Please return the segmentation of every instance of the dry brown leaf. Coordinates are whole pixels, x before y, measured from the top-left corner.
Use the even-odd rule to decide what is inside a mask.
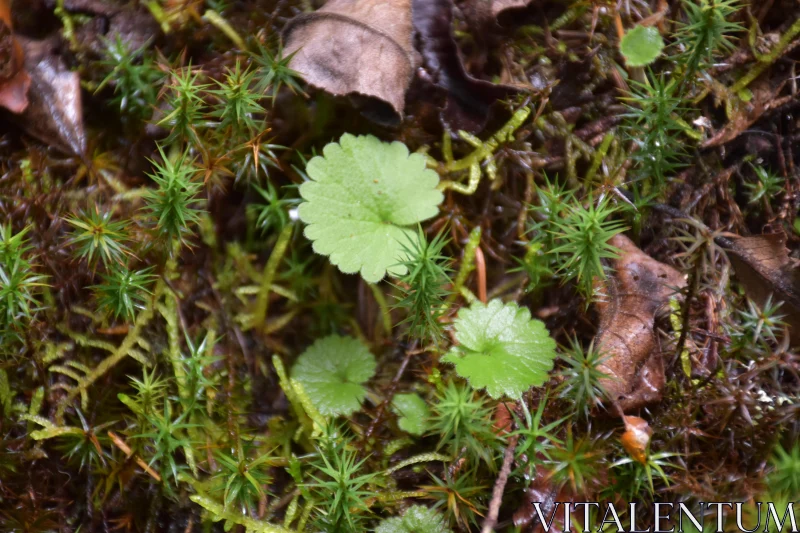
[[[462,130],[474,132],[482,130],[488,119],[490,108],[496,101],[505,99],[519,92],[518,88],[477,79],[468,74],[460,58],[457,46],[452,34],[452,0],[414,0],[413,13],[414,27],[420,37],[419,42],[425,70],[432,82],[446,92],[446,102],[441,115],[443,123],[453,131]]]
[[[388,104],[397,118],[402,117],[406,92],[411,82],[416,64],[416,56],[412,42],[412,25],[411,0],[329,0],[324,7],[313,13],[303,14],[291,20],[284,31],[287,37],[286,54],[295,54],[290,64],[310,84],[335,95],[364,95]]]
[[[19,115],[20,125],[31,135],[45,143],[66,153],[81,155],[85,152],[86,140],[83,122],[80,83],[77,73],[70,71],[48,42],[19,39],[25,53],[25,68],[31,76],[31,85],[29,93],[30,104],[23,114]]]
[[[652,430],[644,419],[634,416],[623,416],[623,420],[625,425],[626,430],[620,438],[622,445],[632,458],[642,464],[646,464],[647,460],[647,450],[652,434]]]
[[[491,7],[492,15],[497,18],[502,12],[511,9],[515,9],[524,8],[531,4],[533,0],[493,0]]]
[[[734,110],[733,115],[725,126],[720,129],[716,134],[702,143],[701,148],[710,148],[725,144],[735,139],[749,128],[767,112],[777,108],[791,101],[795,97],[791,95],[780,98],[776,97],[784,85],[773,89],[767,79],[754,85],[752,90],[753,96],[749,102],[740,102]]]
[[[670,297],[686,285],[684,276],[671,266],[658,262],[644,253],[626,236],[619,234],[612,238],[610,243],[620,250],[620,256],[614,263],[614,273],[604,285],[603,296],[596,304],[601,320],[595,343],[605,360],[598,369],[609,376],[600,380],[611,400],[615,402],[623,412],[660,400],[665,381],[663,363],[654,326],[656,315],[666,308]]]
[[[784,321],[788,324],[791,340],[794,345],[800,344],[800,265],[797,260],[790,258],[786,246],[786,238],[783,232],[749,237],[732,236],[718,240],[726,249],[737,278],[743,286],[748,297],[763,308],[771,294],[773,302],[784,302],[778,313],[784,315]]]
[[[0,0],[0,106],[16,114],[23,112],[28,105],[28,92],[30,84],[30,79],[24,68],[24,53],[22,48],[13,33],[9,0]]]
[[[563,508],[566,504],[571,503],[575,499],[566,494],[566,488],[559,490],[551,481],[549,472],[539,467],[531,484],[523,493],[522,502],[518,509],[513,513],[513,524],[520,529],[530,525],[532,531],[543,531],[533,503],[538,501],[543,517],[547,520],[553,519],[549,526],[555,531],[562,531],[565,525]]]

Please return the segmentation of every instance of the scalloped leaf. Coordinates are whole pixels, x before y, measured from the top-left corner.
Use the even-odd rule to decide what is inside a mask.
[[[428,420],[430,416],[430,410],[426,402],[416,393],[396,394],[393,399],[393,409],[398,415],[398,425],[400,429],[412,435],[419,436],[425,433],[428,428]]]
[[[448,528],[443,516],[433,509],[418,505],[414,505],[407,510],[401,517],[394,517],[383,520],[375,529],[375,533],[452,533],[452,529]]]
[[[349,415],[358,410],[366,395],[366,388],[362,385],[374,375],[376,367],[375,357],[363,343],[356,338],[332,335],[315,341],[298,359],[292,370],[292,378],[301,384],[314,406],[325,416]]]
[[[360,273],[367,282],[376,282],[382,279],[388,271],[392,276],[403,275],[407,269],[399,263],[404,259],[402,243],[415,236],[412,226],[436,215],[444,196],[436,188],[439,181],[437,173],[426,167],[425,157],[420,154],[410,154],[406,146],[399,142],[385,143],[373,136],[355,136],[345,133],[338,143],[329,143],[323,150],[323,155],[312,158],[305,167],[310,180],[301,185],[300,194],[305,201],[299,206],[299,216],[307,225],[304,235],[312,241],[314,252],[328,257],[344,273]]]
[[[654,62],[661,53],[664,47],[664,41],[657,28],[638,25],[624,35],[620,43],[620,50],[625,59],[627,65],[631,67],[640,67],[648,65]]]
[[[455,333],[458,343],[441,360],[454,364],[457,374],[468,380],[475,389],[485,388],[491,397],[497,399],[503,396],[516,399],[532,386],[541,386],[547,379],[556,355],[556,346],[542,322],[531,318],[528,308],[521,308],[515,303],[504,304],[498,298],[486,304],[475,302],[470,307],[461,309],[455,322]]]

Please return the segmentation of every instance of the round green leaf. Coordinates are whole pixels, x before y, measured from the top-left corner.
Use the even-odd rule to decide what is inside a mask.
[[[662,51],[664,47],[664,42],[657,28],[638,25],[624,35],[620,43],[620,50],[625,59],[628,66],[633,67],[639,67],[648,65],[655,61]]]
[[[452,530],[448,528],[444,518],[439,513],[432,509],[422,506],[416,505],[411,507],[404,513],[402,517],[394,517],[383,520],[375,530],[375,533],[452,533]]]
[[[411,226],[436,215],[444,195],[436,189],[439,179],[437,173],[427,168],[424,156],[420,154],[410,154],[405,145],[399,142],[385,143],[373,136],[355,136],[345,133],[338,143],[329,143],[323,150],[323,156],[313,157],[305,168],[310,180],[301,185],[300,194],[305,201],[299,206],[299,216],[307,225],[304,235],[312,241],[315,252],[329,257],[330,261],[345,273],[360,273],[367,282],[378,282],[388,272],[394,276],[405,274],[405,267],[398,265],[403,258],[403,243],[416,236]]]
[[[398,424],[400,429],[412,435],[419,436],[426,432],[428,425],[428,420],[430,416],[430,411],[427,404],[418,394],[412,393],[398,394],[394,396],[393,403],[394,411],[399,415]]]
[[[486,388],[488,394],[495,399],[505,396],[516,399],[532,386],[540,386],[546,381],[556,355],[556,344],[550,337],[542,322],[531,318],[528,308],[521,308],[515,303],[504,304],[496,298],[486,305],[479,302],[473,303],[470,308],[461,308],[455,322],[456,336],[459,345],[452,348],[441,360],[454,364],[457,373],[468,380],[475,389]]]
[[[332,335],[318,340],[299,357],[292,370],[292,377],[302,384],[309,397],[320,413],[326,416],[348,415],[358,410],[367,393],[363,384],[375,374],[376,360],[367,347],[356,338]]]

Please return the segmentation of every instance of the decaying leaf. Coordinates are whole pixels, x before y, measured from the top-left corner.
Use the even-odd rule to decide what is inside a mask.
[[[788,324],[792,343],[800,345],[800,262],[789,257],[786,245],[786,236],[782,233],[746,237],[734,236],[719,239],[721,245],[726,248],[737,278],[743,286],[748,297],[763,308],[771,294],[773,302],[783,302],[779,312],[784,316],[783,320]]]
[[[620,439],[623,446],[633,459],[643,464],[647,463],[647,450],[652,434],[652,430],[644,419],[634,416],[622,416],[626,429]]]
[[[573,494],[569,493],[566,486],[559,488],[553,483],[550,472],[538,466],[533,480],[530,485],[524,492],[521,505],[513,514],[513,522],[516,527],[526,531],[564,531],[566,526],[564,518],[564,507],[578,500]],[[540,514],[536,510],[532,502],[538,502]],[[527,525],[530,529],[525,529]]]
[[[782,89],[782,85],[773,89],[767,79],[753,86],[751,99],[747,102],[739,102],[734,108],[728,123],[714,135],[702,143],[701,148],[709,148],[723,145],[735,139],[749,128],[767,112],[782,106],[795,98],[791,95],[780,98],[776,97]]]
[[[502,12],[507,10],[524,8],[531,4],[533,0],[492,0],[491,5],[491,11],[493,16],[498,17]]]
[[[427,79],[444,91],[446,100],[441,116],[444,124],[452,130],[480,131],[485,124],[492,104],[518,92],[517,88],[479,80],[469,75],[461,61],[452,32],[452,0],[330,0],[319,11],[301,15],[291,20],[284,31],[287,39],[285,54],[294,54],[290,64],[308,83],[335,95],[366,98],[370,105],[370,117],[383,122],[392,122],[402,118],[406,94],[419,61],[419,53],[414,49],[413,36],[416,32]]]
[[[287,37],[286,54],[295,54],[289,65],[309,83],[335,95],[361,95],[374,98],[389,105],[396,118],[402,117],[406,92],[411,82],[416,62],[412,39],[411,0],[330,0],[319,11],[301,15],[291,20],[284,31]]]
[[[85,151],[86,140],[83,122],[80,83],[77,73],[70,71],[48,41],[36,41],[25,39],[19,39],[25,54],[25,67],[31,78],[29,97],[30,103],[24,113],[18,116],[21,126],[31,135],[51,146],[68,153],[82,155]]]
[[[30,79],[24,67],[24,53],[22,48],[13,33],[10,5],[9,0],[0,0],[0,105],[13,113],[22,113],[28,105],[28,92],[30,85]]]
[[[603,291],[604,296],[596,303],[601,322],[595,342],[605,359],[598,369],[608,375],[600,381],[611,399],[623,412],[660,399],[665,382],[663,363],[657,337],[654,328],[656,314],[668,308],[669,298],[686,285],[684,276],[672,267],[654,260],[637,248],[629,238],[619,233],[609,242],[621,252],[614,264],[614,274],[608,279]]]
[[[414,26],[420,38],[419,43],[425,69],[434,83],[446,91],[446,102],[442,115],[442,120],[450,129],[477,132],[484,127],[492,104],[519,92],[515,87],[500,85],[477,79],[469,75],[460,59],[458,49],[451,30],[452,18],[452,0],[414,0],[413,7]]]

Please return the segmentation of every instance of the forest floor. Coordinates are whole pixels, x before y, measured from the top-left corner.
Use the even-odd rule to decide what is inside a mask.
[[[764,522],[758,501],[800,517],[800,209],[798,57],[800,4],[782,0],[0,0],[0,531],[157,531],[352,532],[542,531],[538,509],[562,529],[630,530],[630,502],[641,504],[637,527],[654,526],[654,502],[682,503],[715,532],[717,513],[702,502],[741,502],[740,515],[729,510],[724,531]],[[620,521],[576,508],[567,526],[563,504],[589,501],[615,505]]]

